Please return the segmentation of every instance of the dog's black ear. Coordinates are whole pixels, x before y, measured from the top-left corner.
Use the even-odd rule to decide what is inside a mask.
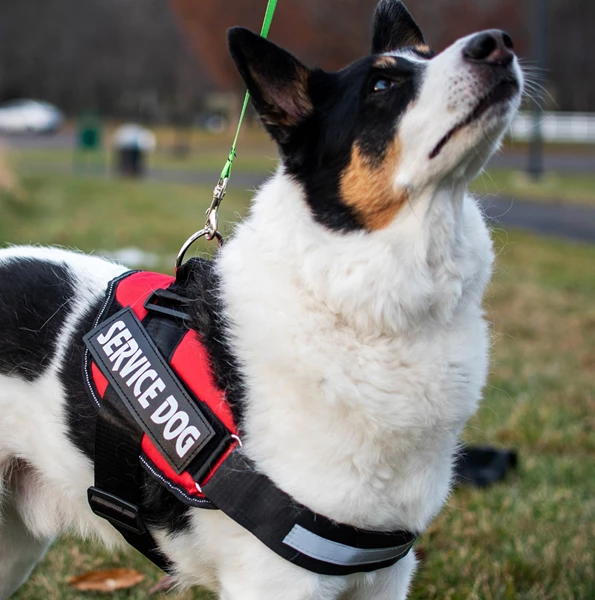
[[[292,55],[288,52],[260,36],[244,28],[237,27],[229,30],[228,35],[229,50],[250,92],[252,101],[264,124],[274,138],[280,143],[286,141],[292,129],[310,115],[313,109],[309,93],[309,83],[311,71]]]
[[[381,0],[374,13],[372,53],[377,54],[393,51],[404,47],[421,45],[425,44],[422,32],[404,5],[400,0]]]

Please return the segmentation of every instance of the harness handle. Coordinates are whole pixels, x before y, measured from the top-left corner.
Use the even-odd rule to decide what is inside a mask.
[[[204,237],[209,241],[217,239],[220,247],[223,242],[222,236],[218,230],[218,210],[226,194],[228,185],[231,175],[234,160],[237,155],[236,151],[240,132],[247,110],[250,99],[250,92],[246,90],[246,93],[235,136],[226,162],[221,173],[220,178],[214,189],[212,202],[206,212],[206,222],[204,228],[189,238],[183,246],[176,260],[175,269],[176,273],[183,261],[185,255],[190,246],[194,244],[200,238]],[[268,4],[266,10],[261,32],[261,36],[266,39],[269,33],[277,5],[278,0],[268,0]]]

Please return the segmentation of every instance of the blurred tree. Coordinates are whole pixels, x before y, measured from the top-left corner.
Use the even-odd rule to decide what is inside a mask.
[[[186,111],[199,100],[205,89],[200,67],[177,28],[176,23],[164,0],[27,0],[0,3],[0,97],[36,97],[54,102],[67,111],[73,113],[86,109],[95,109],[107,114],[126,114],[137,117],[141,110],[147,116],[158,117],[161,109]]]

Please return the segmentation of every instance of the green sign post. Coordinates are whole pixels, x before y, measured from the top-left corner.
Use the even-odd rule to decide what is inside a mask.
[[[94,170],[95,167],[99,167],[101,171],[105,171],[106,160],[102,149],[103,135],[103,127],[98,117],[92,113],[86,113],[81,116],[77,123],[75,155],[74,158],[74,167],[76,172],[90,170]]]

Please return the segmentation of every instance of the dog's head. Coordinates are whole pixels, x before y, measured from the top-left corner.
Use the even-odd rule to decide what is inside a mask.
[[[498,30],[486,31],[463,38],[437,55],[428,47],[418,26],[400,0],[381,0],[374,17],[372,54],[335,73],[309,69],[291,54],[246,29],[234,28],[229,33],[230,51],[252,95],[252,100],[264,124],[279,146],[285,170],[304,187],[307,200],[317,221],[335,230],[383,229],[393,222],[405,204],[412,201],[426,189],[449,181],[466,182],[475,176],[495,149],[519,105],[524,79],[509,36]]]

